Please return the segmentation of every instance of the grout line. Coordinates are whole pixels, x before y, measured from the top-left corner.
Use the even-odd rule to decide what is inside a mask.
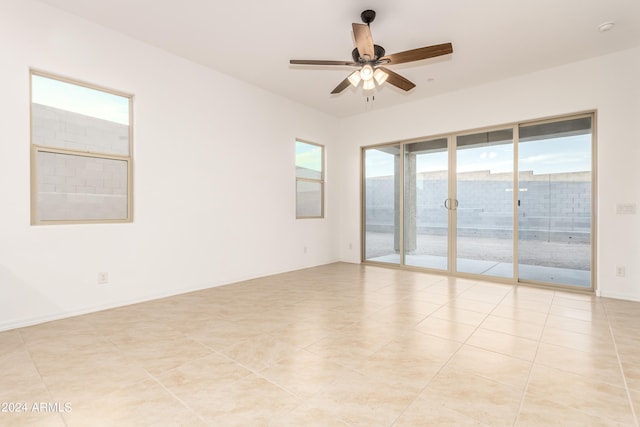
[[[23,328],[19,328],[17,331],[20,338],[25,351],[27,352],[29,359],[37,372],[41,382],[47,393],[52,402],[53,400],[53,395],[50,390],[39,368],[33,359],[31,351],[28,347],[28,345],[23,336],[22,331]],[[62,413],[58,413],[59,418],[60,418],[65,426],[68,427],[68,424],[66,419]]]
[[[521,414],[522,409],[524,406],[525,400],[530,383],[533,370],[535,365],[542,340],[543,335],[546,328],[549,315],[554,301],[557,293],[553,292],[553,296],[547,310],[544,325],[541,333],[537,340],[537,344],[535,353],[533,357],[525,385],[523,389],[517,413],[513,425],[515,427],[517,424]]]
[[[627,382],[625,373],[620,356],[615,336],[609,320],[606,304],[602,304],[603,309],[604,313],[611,336],[618,363],[619,368],[622,375],[623,382],[628,401],[629,403],[636,427],[640,426],[639,422],[638,417],[635,411],[633,400]]]
[[[181,399],[169,389],[156,377],[149,373],[151,379],[161,387],[168,395],[174,399],[179,403],[185,408],[190,411],[207,426],[210,426],[211,424],[207,422],[207,420],[202,417],[199,412],[194,409]]]

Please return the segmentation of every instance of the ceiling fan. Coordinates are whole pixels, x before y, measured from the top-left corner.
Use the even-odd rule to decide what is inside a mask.
[[[330,94],[336,94],[341,92],[351,84],[356,87],[363,81],[363,90],[369,90],[375,88],[376,83],[380,85],[387,82],[407,92],[415,87],[414,83],[383,66],[410,62],[451,54],[453,50],[451,43],[447,43],[414,49],[385,56],[385,49],[378,45],[374,44],[369,24],[374,21],[376,14],[374,10],[366,10],[361,13],[361,18],[364,24],[354,23],[352,25],[356,46],[352,53],[353,61],[309,60],[290,60],[290,64],[297,65],[344,66],[352,66],[361,68],[352,73],[339,84]]]

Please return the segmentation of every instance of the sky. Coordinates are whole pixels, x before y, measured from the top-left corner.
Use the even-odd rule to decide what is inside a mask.
[[[591,135],[580,135],[547,139],[520,143],[518,147],[519,163],[518,167],[520,171],[531,171],[535,174],[543,174],[587,171],[591,171]],[[472,147],[458,150],[456,154],[456,164],[457,172],[464,172],[488,170],[492,173],[506,173],[513,172],[513,144],[501,144],[492,146],[478,147]],[[394,175],[394,164],[393,155],[377,150],[368,150],[366,156],[366,177]],[[447,152],[440,151],[434,153],[419,155],[416,161],[417,173],[447,170]]]
[[[322,146],[311,144],[300,141],[296,141],[296,166],[314,171],[321,172],[322,170]],[[320,178],[315,176],[317,174],[313,174],[308,178]]]
[[[32,102],[76,113],[122,124],[129,125],[129,98],[49,78],[32,74]]]

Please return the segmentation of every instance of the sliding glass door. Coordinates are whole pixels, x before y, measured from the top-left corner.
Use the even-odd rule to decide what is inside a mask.
[[[592,117],[575,118],[575,119],[519,126],[518,154],[520,195],[518,213],[518,268],[520,280],[578,286],[591,288],[592,224]]]
[[[513,220],[514,208],[513,185],[513,128],[460,136],[456,137],[456,179],[457,177],[455,210],[456,216],[456,272],[510,278],[514,278],[513,259]]]
[[[474,133],[454,134],[437,138],[363,148],[363,260],[466,275],[532,283],[593,289],[593,169],[593,114],[520,124]]]
[[[365,232],[364,259],[368,260],[393,264],[399,264],[401,255],[400,244],[401,239],[400,230],[401,171],[400,144],[368,149],[363,152],[364,186],[364,209],[363,216]]]
[[[433,140],[417,142],[405,145],[404,164],[404,233],[405,265],[443,270],[448,270],[448,254],[449,250],[448,239],[448,211],[445,205],[449,194],[448,185],[448,138],[442,138]]]

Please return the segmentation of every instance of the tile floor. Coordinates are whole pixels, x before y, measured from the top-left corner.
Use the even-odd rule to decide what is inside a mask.
[[[0,425],[5,426],[400,426],[549,426],[620,425],[637,426],[640,406],[640,303],[597,298],[587,295],[491,283],[368,266],[339,263],[259,279],[0,333]]]

